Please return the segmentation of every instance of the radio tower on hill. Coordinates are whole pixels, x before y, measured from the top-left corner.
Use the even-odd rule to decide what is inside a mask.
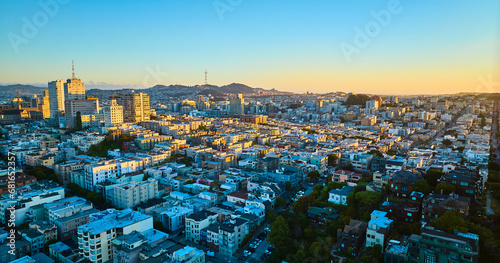
[[[205,86],[208,84],[207,79],[207,70],[205,70]]]

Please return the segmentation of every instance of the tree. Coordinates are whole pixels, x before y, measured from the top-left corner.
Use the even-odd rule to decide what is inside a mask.
[[[283,197],[279,197],[276,201],[276,205],[281,208],[282,206],[283,208],[286,204],[286,201]]]
[[[301,249],[300,249],[296,252],[295,257],[295,258],[294,262],[297,263],[301,263],[305,261],[306,257],[306,256],[305,252]]]
[[[371,150],[367,153],[369,154],[373,154],[377,156],[378,157],[383,157],[383,154],[379,151],[375,149]]]
[[[338,158],[338,155],[334,154],[328,154],[328,166],[335,166],[337,162]]]
[[[186,186],[188,184],[193,184],[194,182],[194,181],[190,179],[185,182]]]
[[[396,155],[397,153],[398,152],[392,149],[390,149],[385,152],[389,155]]]
[[[452,141],[448,139],[445,139],[442,141],[443,145],[448,146],[450,146],[454,143]]]
[[[312,179],[313,180],[315,180],[319,178],[320,177],[320,173],[316,170],[315,170],[313,171],[312,171],[308,173],[308,177]]]
[[[454,233],[455,228],[461,232],[465,233],[468,231],[467,224],[464,218],[464,216],[457,211],[454,211],[448,210],[441,216],[437,218],[434,222],[436,229],[444,231],[444,232],[453,233]]]
[[[424,193],[422,194],[427,195],[429,192],[430,194],[431,189],[427,181],[425,180],[419,180],[412,186],[412,190],[414,191]]]
[[[361,204],[368,205],[375,205],[379,203],[382,195],[380,192],[366,191],[360,191],[355,194],[355,200],[360,202]]]
[[[282,258],[289,254],[290,243],[292,242],[290,234],[290,230],[288,224],[280,214],[270,225],[269,241],[273,246],[274,244],[276,251],[274,252]]]
[[[439,183],[436,187],[434,192],[440,194],[445,194],[445,195],[449,194],[453,192],[455,192],[456,188],[453,184],[447,183]]]
[[[81,113],[79,110],[76,114],[76,125],[75,129],[77,130],[81,130],[83,129],[82,124],[82,120]]]
[[[274,209],[270,208],[271,209],[266,210],[265,215],[267,221],[273,221],[275,218],[275,213]]]
[[[286,181],[285,184],[286,191],[291,191],[292,189],[291,182],[290,181]]]
[[[445,174],[442,171],[434,169],[429,169],[426,174],[425,179],[428,183],[431,188],[435,188],[437,185],[437,181]]]
[[[309,253],[315,258],[313,259],[317,259],[319,258],[324,260],[326,252],[322,245],[318,242],[313,242],[309,248]]]
[[[294,203],[292,208],[294,213],[305,213],[308,209],[311,202],[310,199],[311,199],[310,196],[304,196],[302,197],[301,197]]]

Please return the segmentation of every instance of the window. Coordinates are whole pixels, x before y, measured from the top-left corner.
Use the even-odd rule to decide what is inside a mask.
[[[436,257],[432,255],[425,255],[425,257],[424,262],[427,263],[436,263],[437,261],[436,262]]]

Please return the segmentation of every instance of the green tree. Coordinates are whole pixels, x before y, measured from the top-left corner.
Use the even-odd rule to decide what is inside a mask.
[[[286,180],[285,185],[286,191],[291,191],[292,189],[291,182],[287,181]]]
[[[312,171],[308,173],[308,177],[312,179],[313,180],[317,180],[320,176],[320,175],[319,171],[315,170],[313,171]]]
[[[443,145],[448,146],[450,146],[454,143],[452,141],[448,139],[445,139],[442,141]]]
[[[266,210],[265,214],[266,220],[272,222],[275,218],[276,214],[275,216],[275,212],[274,209],[270,208],[271,209]]]
[[[389,155],[396,155],[397,153],[398,152],[392,149],[390,149],[385,152]]]
[[[145,174],[142,180],[142,181],[146,181],[150,178],[152,177],[148,174]]]
[[[76,114],[76,125],[75,129],[77,130],[81,130],[83,129],[82,124],[82,120],[81,113],[79,110]]]
[[[275,218],[275,220],[270,224],[269,242],[274,245],[276,250],[275,252],[279,257],[283,258],[289,254],[290,244],[292,242],[291,238],[290,231],[288,224],[283,217],[280,215]]]
[[[448,210],[441,216],[437,218],[434,222],[436,229],[444,231],[444,232],[453,233],[455,229],[459,230],[459,231],[464,233],[468,231],[467,224],[464,218],[464,216],[457,211],[454,211]]]
[[[373,154],[377,156],[378,157],[383,157],[383,154],[379,151],[375,149],[371,150],[367,153],[369,154]]]
[[[426,195],[429,193],[430,193],[431,189],[427,181],[425,180],[419,180],[412,186],[412,190],[418,192],[420,192]]]
[[[301,197],[294,203],[292,208],[295,214],[296,213],[305,213],[308,209],[311,202],[311,197],[309,196],[304,196],[302,197]]]
[[[327,161],[328,159],[328,166],[335,166],[337,162],[338,158],[338,155],[334,154],[328,154],[327,158],[328,157]]]
[[[305,253],[302,249],[298,249],[297,253],[296,251],[294,262],[296,263],[300,263],[304,262],[306,258],[306,254]]]
[[[286,201],[285,198],[281,197],[280,197],[276,200],[276,204],[278,208],[279,207],[281,208],[285,206],[286,205]]]
[[[355,194],[355,200],[358,201],[362,204],[367,205],[375,205],[379,203],[382,196],[383,195],[379,192],[367,191],[360,191]]]
[[[434,169],[430,169],[426,172],[425,181],[426,179],[428,183],[431,188],[435,188],[437,185],[437,181],[445,174],[442,171]]]
[[[319,258],[324,259],[326,252],[323,246],[318,242],[313,242],[309,248],[309,252],[315,259]]]
[[[456,187],[452,184],[442,182],[444,183],[439,183],[436,187],[434,192],[438,194],[442,194],[441,193],[446,195],[456,191]]]

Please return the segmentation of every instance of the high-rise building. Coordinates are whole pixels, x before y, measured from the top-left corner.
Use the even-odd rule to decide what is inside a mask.
[[[65,108],[65,102],[64,83],[66,83],[62,80],[58,80],[54,81],[48,82],[48,86],[49,96],[50,105],[51,117],[57,117],[59,112],[64,112]]]
[[[65,100],[65,107],[66,127],[70,128],[74,128],[76,126],[77,118],[78,112],[82,120],[82,126],[90,126],[94,120],[96,122],[96,117],[99,112],[99,103],[98,98],[94,98],[89,96],[87,99],[79,100]]]
[[[145,215],[131,209],[127,209],[120,211],[113,209],[107,209],[102,212],[91,215],[88,223],[78,227],[78,244],[80,255],[92,262],[109,262],[113,260],[113,252],[111,243],[115,238],[132,233],[133,231],[144,232],[153,228],[153,219],[151,216]]]
[[[150,107],[150,100],[148,95],[143,93],[133,93],[131,94],[124,94],[117,97],[117,103],[123,106],[123,116],[124,122],[138,122],[151,120],[150,119],[151,112]]]
[[[37,104],[38,109],[42,112],[43,118],[46,119],[50,118],[50,102],[49,91],[44,89],[42,97],[38,100],[38,106]]]
[[[239,93],[235,99],[231,99],[230,102],[230,114],[244,114],[244,101],[243,94],[241,93]]]
[[[123,112],[123,106],[118,104],[115,98],[111,98],[111,105],[104,107],[105,122],[105,126],[110,127],[114,125],[114,124],[118,124],[123,123],[124,119]]]
[[[67,81],[64,85],[65,95],[65,99],[68,100],[76,100],[85,99],[85,84],[79,79],[75,77],[74,67],[74,63],[73,65],[72,70],[72,78],[67,80]]]

